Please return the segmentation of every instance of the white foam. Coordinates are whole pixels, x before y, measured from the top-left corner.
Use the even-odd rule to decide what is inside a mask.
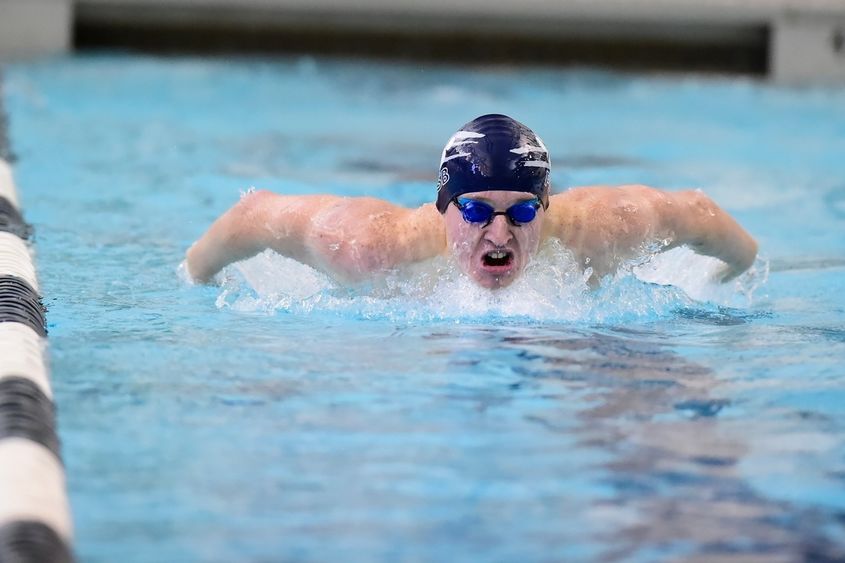
[[[701,302],[709,302],[724,306],[747,307],[752,304],[754,291],[768,279],[768,260],[759,257],[754,265],[744,274],[726,283],[719,282],[718,278],[725,265],[719,260],[711,257],[699,255],[684,246],[662,253],[656,253],[643,263],[633,266],[632,271],[639,279],[651,283],[676,286],[692,299]]]
[[[273,313],[280,311],[307,313],[315,311],[333,312],[352,317],[416,320],[463,320],[501,318],[516,318],[532,321],[579,322],[621,322],[637,319],[646,320],[670,316],[679,308],[700,306],[706,303],[718,306],[750,307],[753,290],[765,280],[765,274],[752,271],[725,285],[713,280],[721,265],[720,261],[696,255],[691,250],[679,249],[635,261],[605,279],[597,289],[591,289],[588,282],[590,272],[583,272],[570,253],[556,240],[546,242],[521,277],[508,287],[493,291],[481,288],[465,275],[450,258],[440,257],[388,274],[369,283],[351,287],[338,284],[327,276],[297,262],[268,251],[224,270],[217,305],[239,311]]]

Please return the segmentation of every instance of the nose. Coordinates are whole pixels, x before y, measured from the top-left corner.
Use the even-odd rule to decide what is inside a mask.
[[[506,217],[502,215],[498,215],[494,217],[492,222],[486,227],[484,237],[496,246],[504,246],[513,238],[513,234],[511,230],[511,226]]]

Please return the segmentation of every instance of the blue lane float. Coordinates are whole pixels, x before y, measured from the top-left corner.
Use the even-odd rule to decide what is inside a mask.
[[[13,179],[5,125],[6,119],[0,98],[0,563],[72,563],[72,528],[59,440],[56,430],[55,408],[44,356],[46,349],[46,320],[35,270],[27,242],[32,230],[24,221]]]

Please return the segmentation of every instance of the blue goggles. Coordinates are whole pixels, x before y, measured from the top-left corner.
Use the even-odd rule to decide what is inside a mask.
[[[455,197],[452,201],[460,211],[465,221],[474,224],[479,224],[484,227],[490,224],[497,215],[505,215],[512,225],[519,226],[529,223],[535,219],[538,210],[542,205],[538,198],[519,202],[511,206],[506,211],[496,211],[493,206],[485,202],[468,198]]]

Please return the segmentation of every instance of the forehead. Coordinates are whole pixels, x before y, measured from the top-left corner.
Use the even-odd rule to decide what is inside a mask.
[[[537,198],[533,194],[521,191],[513,191],[491,190],[492,191],[475,192],[467,193],[460,196],[461,199],[470,199],[482,201],[496,205],[506,206],[523,201],[529,201]]]

